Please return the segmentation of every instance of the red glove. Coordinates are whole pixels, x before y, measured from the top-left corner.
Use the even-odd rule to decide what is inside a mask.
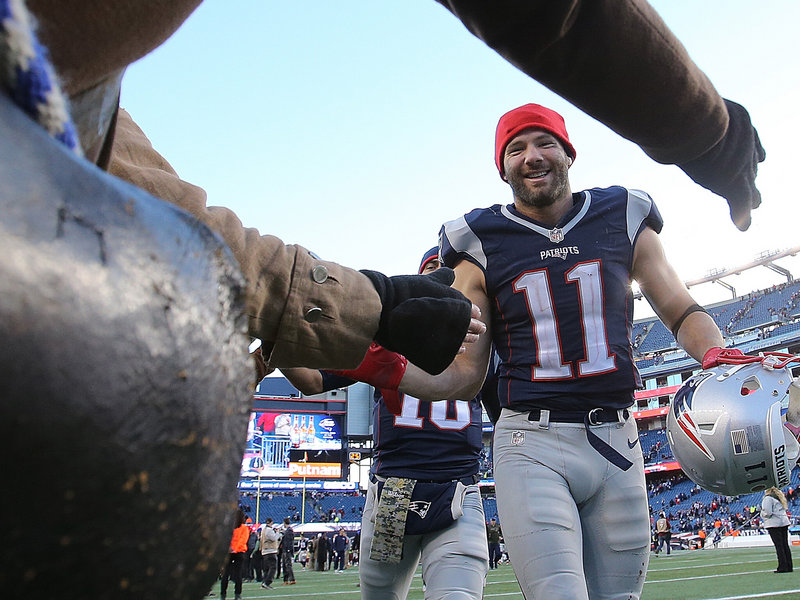
[[[331,370],[327,372],[367,383],[379,389],[382,394],[388,409],[394,414],[401,414],[401,394],[397,391],[407,367],[408,360],[400,354],[387,350],[373,341],[361,363],[357,368],[349,370]]]
[[[721,364],[737,364],[744,361],[739,360],[744,358],[748,358],[740,349],[730,348],[712,347],[704,354],[702,361],[702,367],[704,370],[713,368]]]

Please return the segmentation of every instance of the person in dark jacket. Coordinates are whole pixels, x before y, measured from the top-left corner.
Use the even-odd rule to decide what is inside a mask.
[[[289,517],[285,517],[283,523],[283,535],[280,544],[280,551],[283,574],[284,585],[292,585],[296,583],[295,577],[293,571],[294,543],[294,531],[291,526],[291,521]]]
[[[333,540],[334,562],[334,568],[337,572],[342,573],[345,567],[347,551],[349,547],[349,539],[345,534],[344,529],[340,528]]]

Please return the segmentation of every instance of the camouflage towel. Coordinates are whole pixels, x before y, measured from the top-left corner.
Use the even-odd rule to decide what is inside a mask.
[[[370,550],[370,558],[375,561],[393,563],[399,563],[402,558],[403,541],[408,510],[411,498],[416,482],[415,480],[402,478],[388,478],[384,484],[380,497],[375,517],[374,535]]]

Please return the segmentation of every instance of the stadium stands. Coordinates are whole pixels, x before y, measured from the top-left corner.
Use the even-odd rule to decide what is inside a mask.
[[[738,332],[775,323],[783,322],[798,314],[798,301],[800,301],[800,282],[775,286],[766,290],[752,294],[747,304],[748,308],[734,324],[731,328],[732,333]]]
[[[349,522],[361,520],[365,500],[363,495],[354,495],[350,493],[329,493],[307,492],[305,496],[305,504],[301,493],[270,493],[262,491],[260,501],[256,492],[240,492],[239,503],[247,515],[255,521],[258,515],[258,522],[263,522],[266,517],[270,517],[276,522],[281,522],[287,515],[295,522]]]
[[[676,342],[674,337],[670,331],[666,328],[660,320],[655,319],[648,322],[649,326],[643,340],[638,347],[638,351],[642,354],[665,350],[676,346]]]
[[[724,334],[728,346],[740,348],[747,354],[800,344],[800,281],[792,281],[754,292],[735,299],[706,306],[707,310]],[[634,323],[632,330],[632,345],[636,364],[644,378],[690,371],[697,366],[696,362],[678,347],[672,334],[655,316]]]
[[[645,465],[650,465],[655,464],[669,460],[673,460],[673,454],[667,442],[666,434],[664,429],[640,432],[639,436],[645,463]]]
[[[648,486],[648,499],[652,515],[664,511],[673,523],[673,531],[695,531],[701,527],[709,529],[717,519],[734,528],[750,524],[751,506],[759,507],[763,496],[761,492],[735,497],[724,497],[702,489],[680,473]],[[348,493],[328,493],[315,500],[307,493],[306,502],[305,522],[332,522],[325,517],[333,510],[339,513],[341,522],[360,522],[365,500],[365,496]],[[286,516],[300,516],[301,495],[263,494],[257,510],[257,499],[255,493],[240,494],[240,505],[244,507],[247,516],[255,522],[258,509],[258,521],[262,522],[269,516],[278,523]],[[792,474],[790,486],[785,490],[790,501],[790,513],[800,515],[800,468],[795,468]],[[644,450],[656,448],[659,441],[664,442],[666,451],[670,451],[663,430],[641,433],[640,438]],[[484,512],[487,520],[493,517],[499,518],[496,500],[492,494],[483,498]]]
[[[701,527],[708,529],[718,519],[731,529],[758,523],[750,523],[751,517],[756,516],[763,496],[762,492],[732,497],[720,496],[700,488],[682,474],[656,484],[650,484],[648,491],[650,508],[654,514],[663,510],[672,522],[674,531],[696,531]],[[795,468],[792,473],[790,485],[784,489],[790,502],[788,511],[792,514],[796,514],[800,508],[800,495],[797,490],[800,485],[800,468]],[[755,505],[756,511],[751,510]]]

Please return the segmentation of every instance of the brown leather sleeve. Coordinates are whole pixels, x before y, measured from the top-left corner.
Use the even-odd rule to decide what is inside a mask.
[[[698,157],[719,141],[728,129],[728,113],[724,102],[707,77],[691,59],[684,47],[646,0],[492,0],[437,0],[462,21],[468,29],[518,68],[640,147],[657,162],[681,164]]]
[[[157,47],[172,35],[197,7],[202,0],[27,0],[27,6],[37,20],[38,35],[47,48],[66,93],[72,96],[93,87],[114,73],[119,72]]]
[[[699,156],[721,140],[728,127],[728,113],[721,97],[653,8],[644,0],[438,0],[462,21],[469,30],[517,67],[637,145],[658,162],[683,164]],[[30,9],[38,17],[40,33],[70,96],[91,88],[153,49],[170,36],[199,4],[200,0],[144,0],[112,3],[105,0],[29,0]]]
[[[111,155],[110,172],[158,197],[173,203],[194,215],[222,237],[234,253],[248,282],[246,309],[252,336],[262,339],[266,355],[271,346],[268,362],[271,367],[303,366],[317,368],[352,368],[360,363],[378,327],[381,305],[378,295],[370,281],[357,271],[315,258],[303,247],[285,244],[275,236],[262,236],[255,228],[245,228],[233,212],[223,207],[208,207],[204,190],[180,179],[166,160],[157,152],[127,112],[120,108]]]

